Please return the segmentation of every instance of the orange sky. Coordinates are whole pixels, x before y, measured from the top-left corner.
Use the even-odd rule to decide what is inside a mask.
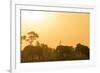
[[[40,43],[44,43],[49,45],[48,46],[52,48],[56,48],[57,45],[59,45],[59,42],[61,39],[62,45],[69,45],[74,46],[78,43],[81,43],[87,46],[89,46],[89,13],[83,13],[61,12],[55,12],[33,11],[22,11],[21,14],[21,35],[25,35],[28,33],[26,32],[32,31],[36,32],[39,36],[40,37],[36,40],[39,40]],[[27,42],[24,41],[22,44],[22,49],[26,44],[27,46]]]

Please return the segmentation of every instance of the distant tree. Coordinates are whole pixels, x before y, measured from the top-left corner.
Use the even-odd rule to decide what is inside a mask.
[[[78,43],[75,49],[75,53],[76,51],[77,57],[78,57],[82,59],[89,59],[89,48],[86,46],[79,43],[79,45]]]
[[[56,50],[57,56],[57,60],[66,60],[73,59],[73,55],[74,49],[72,46],[67,46],[59,45],[61,46],[57,46]]]
[[[22,40],[26,40],[26,36],[24,35],[25,36],[21,36],[21,42],[22,44]]]
[[[30,44],[31,46],[33,42],[33,41],[37,39],[39,36],[38,34],[33,31],[29,32],[28,31],[29,38],[28,36],[29,40],[28,40]]]
[[[22,54],[23,60],[21,61],[28,62],[41,61],[42,53],[42,48],[39,46],[35,46],[29,45],[25,47]]]
[[[41,43],[41,45],[40,45],[42,49],[43,55],[43,60],[47,60],[48,58],[49,53],[47,52],[49,52],[48,47],[48,45]]]
[[[46,44],[41,43],[41,47],[44,48],[48,48],[48,45]]]
[[[27,39],[26,38],[25,34],[24,36],[21,36],[22,41],[23,40]]]
[[[40,46],[40,42],[38,41],[36,41],[36,46]]]

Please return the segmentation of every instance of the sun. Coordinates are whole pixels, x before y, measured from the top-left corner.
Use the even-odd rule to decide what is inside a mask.
[[[46,15],[44,13],[38,12],[34,12],[33,16],[30,18],[34,21],[42,21]]]
[[[40,11],[24,11],[22,12],[23,18],[24,18],[32,22],[37,23],[43,22],[43,20],[45,20],[48,14],[44,12]]]

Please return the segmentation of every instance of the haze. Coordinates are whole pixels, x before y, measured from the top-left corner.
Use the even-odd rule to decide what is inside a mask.
[[[74,46],[78,43],[84,44],[85,45],[89,47],[89,32],[90,34],[89,29],[89,13],[82,13],[66,12],[56,12],[40,11],[21,11],[21,36],[25,35],[30,31],[32,31],[36,32],[39,36],[39,38],[37,40],[41,43],[47,44],[48,46],[52,48],[56,48],[57,44],[58,46],[60,41],[61,41],[61,44],[64,45]],[[23,48],[26,44],[26,42],[23,42],[22,45],[24,46],[22,46]]]

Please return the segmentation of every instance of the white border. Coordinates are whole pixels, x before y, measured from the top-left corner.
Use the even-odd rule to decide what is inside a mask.
[[[36,5],[32,4],[34,5],[30,4],[14,4],[14,6],[12,8],[12,20],[11,25],[12,23],[11,29],[12,27],[11,34],[12,32],[11,37],[12,37],[11,40],[12,43],[11,48],[11,71],[12,73],[22,71],[22,72],[25,71],[39,71],[55,69],[63,69],[75,67],[81,67],[79,66],[84,67],[91,66],[95,65],[95,44],[94,37],[95,39],[94,35],[95,37],[94,28],[94,23],[95,17],[94,19],[95,13],[95,9],[92,7],[78,6],[74,5],[76,6],[72,5],[71,7],[71,5],[67,6],[58,4],[60,5]],[[20,61],[20,37],[19,33],[20,35],[20,10],[23,9],[38,10],[42,10],[57,11],[63,11],[78,12],[86,12],[90,13],[90,60],[73,61],[68,61],[52,62],[47,62],[35,63],[31,63],[21,64]]]

